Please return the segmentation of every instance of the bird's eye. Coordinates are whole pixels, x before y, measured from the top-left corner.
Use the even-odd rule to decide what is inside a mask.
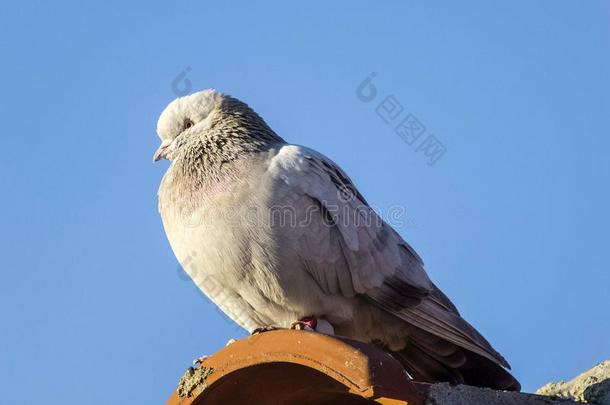
[[[183,126],[185,130],[192,127],[194,125],[193,121],[187,118],[188,119],[185,119]]]

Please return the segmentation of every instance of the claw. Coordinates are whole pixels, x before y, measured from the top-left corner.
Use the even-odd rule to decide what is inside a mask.
[[[265,326],[259,327],[255,329],[251,332],[251,335],[255,335],[266,332],[276,330],[281,328],[279,328],[275,326],[267,325]]]
[[[315,317],[311,316],[312,317],[305,317],[298,321],[292,323],[291,328],[292,329],[297,330],[316,331],[317,324],[317,320]]]

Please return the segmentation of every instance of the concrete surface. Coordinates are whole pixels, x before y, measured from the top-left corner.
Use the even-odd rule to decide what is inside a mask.
[[[503,391],[497,391],[489,389],[462,385],[454,386],[444,383],[440,384],[434,384],[429,387],[426,393],[425,405],[562,405],[577,404],[577,402],[560,399],[554,399],[547,397],[537,395]]]

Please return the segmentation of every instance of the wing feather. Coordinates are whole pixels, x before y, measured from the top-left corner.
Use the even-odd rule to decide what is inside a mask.
[[[372,303],[414,326],[482,356],[505,367],[509,367],[506,361],[472,326],[462,319],[454,305],[429,279],[423,267],[423,261],[417,254],[396,232],[377,215],[344,172],[334,163],[323,155],[304,147],[289,145],[283,147],[271,161],[269,170],[276,180],[274,187],[283,189],[283,193],[293,193],[292,201],[316,202],[328,220],[328,231],[306,232],[306,244],[320,243],[319,239],[330,239],[323,242],[333,249],[332,262],[325,261],[324,257],[310,257],[306,255],[316,255],[317,251],[302,252],[302,259],[307,262],[307,269],[327,294],[361,295]]]

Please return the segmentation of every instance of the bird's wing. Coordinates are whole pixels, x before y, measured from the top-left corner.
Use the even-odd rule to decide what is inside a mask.
[[[459,346],[481,355],[500,365],[508,367],[506,360],[471,326],[461,317],[452,303],[430,280],[424,270],[421,258],[400,236],[373,211],[345,173],[328,158],[308,148],[287,144],[270,161],[268,172],[271,176],[275,193],[282,195],[291,194],[290,200],[301,203],[307,199],[319,206],[326,223],[324,228],[317,224],[310,224],[300,237],[299,257],[307,262],[305,266],[323,290],[328,294],[357,295],[363,296],[371,302],[407,322]],[[325,245],[326,253],[320,257],[320,250],[315,247]],[[339,257],[341,265],[337,265]]]

